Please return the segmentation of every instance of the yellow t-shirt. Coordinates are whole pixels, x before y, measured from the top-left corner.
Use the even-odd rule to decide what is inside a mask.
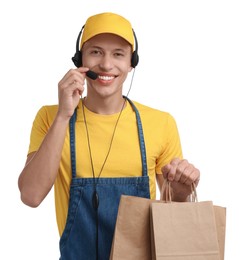
[[[177,157],[182,158],[181,146],[177,126],[173,117],[168,113],[157,110],[138,103],[139,102],[133,102],[138,110],[141,118],[146,149],[148,172],[150,183],[150,195],[152,199],[156,199],[156,184],[155,173],[161,174],[161,168],[173,159]],[[135,112],[127,100],[126,106],[122,113],[118,123],[110,152],[104,167],[99,178],[108,177],[129,177],[142,175],[142,166],[137,126]],[[95,176],[99,175],[110,145],[113,132],[119,114],[107,115],[102,115],[94,113],[85,108],[85,113],[88,129],[91,150]],[[69,129],[67,129],[58,175],[54,185],[55,195],[55,201],[57,222],[60,235],[62,234],[66,223],[66,218],[68,210],[69,194],[69,188],[72,176],[71,174]],[[76,163],[77,177],[93,177],[86,130],[82,108],[81,100],[77,109],[77,117],[75,129],[76,133]],[[42,141],[49,129],[56,115],[58,107],[56,104],[52,106],[44,106],[39,110],[33,123],[30,140],[29,153],[37,151]]]

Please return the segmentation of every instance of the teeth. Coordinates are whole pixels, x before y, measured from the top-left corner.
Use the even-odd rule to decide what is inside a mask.
[[[99,76],[99,80],[100,79],[107,81],[111,80],[115,77],[111,76]]]

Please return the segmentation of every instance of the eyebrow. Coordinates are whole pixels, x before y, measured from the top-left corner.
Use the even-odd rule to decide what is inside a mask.
[[[93,45],[95,46],[90,46],[87,48],[95,48],[101,50],[103,50],[103,48],[99,46]],[[124,52],[126,51],[122,48],[117,48],[112,51],[119,51]]]

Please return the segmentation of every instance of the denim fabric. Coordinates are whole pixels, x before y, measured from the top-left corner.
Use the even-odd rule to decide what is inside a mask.
[[[141,150],[142,165],[143,167],[142,176],[137,177],[119,178],[101,178],[97,179],[89,178],[76,178],[76,174],[75,169],[76,165],[75,156],[75,134],[74,127],[76,115],[73,116],[70,122],[71,163],[72,167],[72,180],[70,188],[70,197],[68,213],[65,229],[60,240],[60,251],[61,255],[60,260],[108,260],[109,258],[118,209],[120,198],[122,194],[148,198],[150,198],[149,183],[149,178],[147,174],[146,153],[140,117],[138,112],[133,103],[129,100],[136,114],[138,128],[138,132]],[[97,194],[99,199],[99,205],[96,210],[93,205],[93,200],[94,190]],[[98,249],[97,246],[97,238],[98,240]]]

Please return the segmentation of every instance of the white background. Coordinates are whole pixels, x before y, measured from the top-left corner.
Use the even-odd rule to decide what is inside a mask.
[[[29,143],[29,134],[35,114],[41,105],[57,103],[57,84],[67,70],[74,67],[70,59],[75,52],[75,45],[78,34],[87,17],[96,13],[106,11],[116,12],[128,18],[131,22],[138,38],[140,61],[136,71],[130,98],[159,109],[170,112],[176,119],[180,133],[185,158],[194,163],[201,171],[201,179],[198,189],[198,200],[213,200],[214,204],[227,207],[226,260],[244,260],[243,242],[244,224],[243,195],[243,162],[244,130],[243,117],[244,105],[243,101],[244,73],[244,6],[243,1],[208,0],[202,1],[193,0],[167,1],[152,0],[148,1],[80,0],[59,1],[49,0],[36,1],[24,0],[0,1],[0,32],[1,36],[0,61],[1,68],[0,81],[1,140],[0,144],[1,160],[1,169],[0,200],[1,210],[0,219],[1,241],[0,259],[20,259],[29,260],[58,259],[59,255],[58,241],[59,241],[54,209],[53,192],[49,194],[39,208],[31,209],[20,202],[17,180],[24,164]],[[131,75],[124,88],[128,89]]]

